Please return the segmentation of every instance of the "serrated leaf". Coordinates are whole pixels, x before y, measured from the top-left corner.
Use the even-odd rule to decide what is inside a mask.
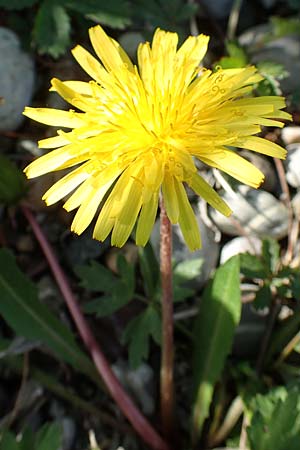
[[[36,4],[39,0],[0,0],[0,7],[5,9],[8,10],[22,10],[22,9],[31,7]]]
[[[159,266],[152,247],[149,242],[145,247],[139,247],[139,260],[140,268],[143,279],[145,292],[148,298],[150,299],[154,298],[155,293],[158,287],[160,279],[159,270]]]
[[[300,394],[298,386],[287,391],[283,388],[280,389],[279,394],[274,396],[273,392],[265,396],[259,395],[257,396],[252,419],[250,426],[247,430],[251,450],[298,450],[300,437]]]
[[[147,359],[149,352],[149,341],[151,337],[158,344],[160,344],[161,338],[161,320],[157,311],[150,305],[145,311],[130,321],[125,330],[122,337],[122,340],[124,344],[128,343],[129,362],[130,366],[134,369],[138,367],[144,359]]]
[[[240,267],[241,273],[242,273],[248,278],[257,278],[264,279],[268,277],[270,273],[267,266],[264,263],[260,257],[248,253],[244,253],[240,255]]]
[[[259,71],[260,71],[262,75],[272,77],[276,79],[281,80],[285,78],[289,75],[285,68],[282,64],[272,61],[264,61],[257,63],[257,67]]]
[[[272,293],[269,285],[268,284],[264,284],[257,292],[253,304],[256,309],[264,309],[265,307],[269,307],[272,301]]]
[[[14,329],[16,333],[28,339],[39,341],[46,345],[63,360],[68,362],[81,371],[90,370],[92,366],[89,360],[81,351],[77,345],[71,332],[59,321],[55,317],[49,309],[38,300],[37,290],[34,284],[19,270],[11,253],[5,249],[0,249],[0,312],[8,324]]]
[[[200,310],[195,323],[194,334],[195,349],[194,350],[194,392],[193,427],[193,436],[195,441],[199,436],[203,426],[204,421],[208,415],[213,393],[214,385],[219,378],[223,369],[226,358],[231,349],[235,329],[240,319],[241,303],[240,301],[239,256],[234,256],[222,266],[218,268],[213,279],[206,288],[201,299]]]
[[[96,313],[97,317],[105,317],[110,315],[116,312],[123,307],[128,304],[131,299],[128,295],[122,295],[117,296],[104,296],[94,299],[84,305],[84,311],[88,313]],[[120,291],[122,290],[122,286],[120,286]]]
[[[127,292],[127,296],[132,297],[134,293],[135,285],[135,268],[133,264],[128,262],[124,256],[125,255],[119,254],[117,260],[117,266],[119,275],[121,278],[123,284],[126,288]],[[122,294],[122,292],[119,293]],[[118,292],[117,295],[119,295]]]
[[[103,265],[93,261],[89,265],[81,266],[75,266],[74,270],[76,274],[80,279],[80,283],[82,287],[90,291],[95,292],[101,292],[110,293],[113,287],[118,280],[118,279],[110,270],[106,269]]]
[[[70,33],[71,29],[69,17],[64,7],[57,2],[49,0],[44,0],[41,5],[36,16],[33,32],[33,35],[40,54],[48,54],[55,58],[57,58],[65,53],[66,49],[70,44]]]
[[[113,28],[123,29],[127,26],[131,24],[131,19],[130,19],[128,2],[121,0],[111,0],[108,2],[99,2],[99,0],[85,0],[84,2],[80,0],[70,0],[65,3],[68,8],[78,12],[94,22],[109,26]]]
[[[15,164],[3,155],[0,154],[0,203],[8,205],[12,204],[18,201],[26,192],[25,181],[25,177],[23,173],[19,170]]]

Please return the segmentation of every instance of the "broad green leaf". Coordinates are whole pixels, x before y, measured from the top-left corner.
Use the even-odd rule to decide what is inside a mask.
[[[193,297],[195,294],[195,290],[190,288],[184,287],[173,283],[173,300],[175,303],[184,301],[185,300],[188,298]]]
[[[16,333],[28,339],[40,341],[47,346],[63,360],[68,362],[81,371],[86,372],[91,368],[91,363],[78,347],[72,334],[52,313],[47,306],[38,301],[37,290],[34,284],[19,270],[11,253],[5,249],[0,249],[0,312],[8,324],[14,329]]]
[[[81,286],[86,289],[93,292],[100,292],[111,293],[112,288],[118,280],[116,276],[102,265],[94,261],[92,261],[89,265],[83,266],[79,266],[75,267],[74,271],[81,281]]]
[[[71,29],[69,16],[63,6],[62,6],[57,2],[50,0],[44,0],[41,5],[36,16],[33,32],[33,35],[40,54],[50,54],[54,59],[64,54],[70,44],[70,35]]]
[[[235,329],[240,319],[241,303],[240,301],[239,256],[234,256],[222,266],[218,268],[213,279],[208,285],[202,296],[199,313],[195,323],[194,334],[195,347],[194,352],[194,398],[193,421],[193,439],[196,440],[200,435],[204,421],[208,415],[213,393],[215,383],[219,378],[222,372],[226,358],[231,349]]]
[[[36,444],[35,446],[36,450],[60,450],[62,443],[62,429],[60,423],[52,423],[50,424],[46,424],[40,429],[36,435]]]
[[[241,273],[242,273],[248,278],[259,278],[263,279],[267,278],[270,274],[270,272],[268,268],[262,259],[258,256],[247,253],[244,253],[240,255],[240,267]]]
[[[150,299],[154,298],[154,296],[160,282],[159,266],[152,247],[149,242],[145,247],[139,247],[139,263],[141,272],[143,279],[145,292],[148,298]]]
[[[0,154],[0,203],[9,205],[14,203],[18,201],[26,192],[25,181],[25,177],[23,173],[18,169],[16,165],[3,155]]]
[[[288,390],[284,388],[279,388],[278,394],[273,391],[264,396],[258,395],[254,402],[254,408],[253,415],[250,426],[247,431],[251,450],[298,450],[300,439],[300,394],[299,387],[295,387]]]
[[[123,344],[128,344],[129,360],[130,366],[134,369],[138,367],[141,364],[142,360],[147,358],[149,353],[149,341],[151,336],[157,344],[160,344],[161,338],[161,320],[157,311],[150,305],[145,311],[130,321],[125,330],[122,337]]]
[[[9,10],[21,10],[25,8],[28,8],[32,6],[38,2],[40,0],[0,0],[0,7]]]

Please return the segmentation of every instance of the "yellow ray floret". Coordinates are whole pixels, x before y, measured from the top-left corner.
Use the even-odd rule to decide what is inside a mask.
[[[138,49],[138,66],[134,65],[126,53],[117,42],[108,36],[99,25],[90,29],[90,38],[97,57],[77,45],[72,52],[78,63],[92,79],[88,82],[72,80],[63,81],[53,78],[51,87],[74,108],[67,111],[48,108],[25,108],[24,114],[33,120],[59,128],[56,136],[39,141],[39,147],[52,150],[31,163],[25,170],[26,175],[31,178],[53,171],[68,169],[67,173],[43,195],[48,206],[70,195],[63,206],[68,212],[77,209],[71,228],[76,233],[81,234],[98,214],[93,237],[103,242],[111,232],[112,245],[123,246],[136,226],[135,243],[143,246],[148,242],[157,213],[159,196],[163,196],[167,214],[173,224],[178,223],[188,247],[193,251],[201,246],[201,239],[195,214],[187,196],[185,186],[189,186],[194,192],[227,217],[232,211],[212,187],[198,174],[195,162],[196,158],[210,166],[223,171],[240,181],[256,188],[262,183],[264,176],[258,169],[239,155],[239,147],[283,159],[286,152],[279,145],[257,136],[263,126],[283,126],[281,120],[290,120],[290,115],[283,110],[286,104],[282,97],[268,96],[257,98],[251,96],[254,86],[263,79],[254,67],[211,71],[199,66],[207,50],[209,38],[205,35],[191,36],[178,48],[178,34],[156,29],[152,43],[141,43]]]

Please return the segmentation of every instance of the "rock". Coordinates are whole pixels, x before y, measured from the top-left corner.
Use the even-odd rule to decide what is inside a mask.
[[[292,205],[294,213],[298,220],[300,220],[300,191],[293,197],[292,201]]]
[[[291,144],[294,143],[300,143],[300,126],[287,126],[283,128],[281,132],[281,137],[285,145]]]
[[[247,233],[256,235],[261,238],[267,237],[271,237],[275,239],[280,239],[286,236],[288,232],[288,210],[280,201],[271,194],[265,191],[253,189],[247,186],[241,185],[236,193],[231,193],[225,192],[222,196],[231,208],[233,212],[232,216],[228,218],[224,216],[210,207],[210,215],[213,220],[221,231],[226,234],[233,235],[241,235],[243,230]]]
[[[291,144],[287,146],[288,154],[287,152],[287,157],[285,162],[286,168],[286,177],[287,181],[292,187],[299,188],[300,186],[300,144]]]
[[[214,270],[217,264],[219,253],[219,245],[214,238],[214,234],[204,223],[199,217],[199,212],[197,215],[198,223],[200,230],[202,242],[202,248],[194,252],[190,252],[186,245],[179,226],[174,224],[172,228],[173,232],[173,252],[172,256],[175,262],[178,263],[194,259],[203,259],[202,270],[198,278],[185,281],[185,285],[193,289],[201,289],[209,278],[211,274],[212,270]],[[154,226],[151,237],[151,241],[155,254],[159,260],[160,239],[159,220],[158,219]]]
[[[2,99],[0,106],[0,130],[9,131],[15,130],[21,123],[24,117],[22,114],[24,107],[30,103],[33,92],[34,82],[35,77],[33,61],[28,54],[24,53],[20,47],[20,43],[16,34],[12,31],[4,27],[0,27],[0,96]]]
[[[278,63],[284,66],[285,70],[289,73],[288,77],[280,81],[280,86],[285,94],[293,92],[300,87],[299,75],[300,69],[300,37],[295,35],[286,36],[266,41],[266,36],[272,36],[272,28],[271,24],[262,24],[249,29],[239,37],[239,43],[243,46],[248,47],[248,51],[252,55],[251,62],[255,64],[266,61]]]
[[[262,243],[260,239],[254,236],[245,237],[238,237],[233,239],[224,245],[221,251],[220,260],[220,264],[224,263],[233,256],[239,254],[247,252],[251,254],[257,255],[261,253],[261,249]]]

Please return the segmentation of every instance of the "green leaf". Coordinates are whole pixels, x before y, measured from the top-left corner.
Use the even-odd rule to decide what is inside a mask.
[[[133,264],[128,262],[124,256],[125,255],[119,254],[117,260],[117,266],[119,275],[121,278],[123,284],[126,288],[127,292],[127,295],[129,298],[133,296],[135,288],[135,268]],[[117,295],[122,294],[119,289],[119,294],[117,291]]]
[[[243,274],[248,278],[258,278],[263,279],[267,278],[270,274],[270,272],[268,268],[264,263],[261,258],[257,257],[259,256],[252,255],[248,253],[245,253],[240,255],[240,269]]]
[[[193,431],[194,439],[198,438],[201,432],[204,421],[208,415],[213,393],[214,385],[219,378],[223,369],[226,358],[231,349],[235,329],[240,319],[241,303],[240,301],[239,256],[234,256],[223,265],[217,269],[213,280],[209,283],[204,292],[201,301],[199,314],[195,322],[194,339],[195,343],[194,356],[194,386],[195,398],[193,414]]]
[[[123,29],[127,26],[131,24],[129,12],[128,2],[121,0],[111,0],[107,2],[96,0],[87,0],[83,1],[79,0],[70,0],[65,2],[68,8],[78,12],[94,22],[109,26],[113,28]]]
[[[36,435],[36,442],[35,446],[36,450],[60,450],[62,443],[62,429],[60,423],[52,423],[50,424],[46,424],[40,429]]]
[[[194,296],[195,294],[195,290],[193,289],[181,286],[178,285],[173,283],[173,299],[175,303],[180,302],[186,300],[186,299]]]
[[[22,10],[22,9],[31,7],[36,4],[39,0],[0,0],[0,7],[1,7],[8,10]]]
[[[131,298],[127,296],[118,295],[120,296],[104,296],[94,299],[86,304],[84,307],[84,311],[88,313],[96,313],[97,317],[105,317],[110,315],[114,313],[123,307],[128,304]],[[119,285],[121,291],[123,287]]]
[[[26,192],[25,181],[25,177],[23,173],[18,169],[16,165],[3,155],[0,154],[0,202],[8,205],[12,204],[18,201]]]
[[[44,0],[41,5],[37,13],[34,25],[33,34],[36,43],[40,54],[48,54],[55,58],[57,58],[65,53],[66,49],[70,44],[70,32],[71,30],[69,17],[65,9],[57,2],[49,0]]]
[[[300,314],[298,309],[293,315],[282,321],[276,329],[272,336],[272,339],[269,347],[267,350],[265,357],[265,364],[268,365],[272,359],[273,356],[281,352],[290,340],[299,332],[300,322]]]
[[[267,266],[270,270],[270,272],[275,273],[277,269],[278,264],[280,255],[280,247],[278,243],[275,239],[269,238],[268,239],[264,239],[262,243],[262,256]]]
[[[143,279],[145,292],[148,298],[150,299],[154,298],[155,293],[159,286],[160,280],[159,266],[152,247],[149,242],[145,247],[139,247],[139,260],[140,268]]]
[[[94,261],[92,261],[89,265],[83,266],[79,266],[75,267],[74,271],[81,281],[80,283],[82,287],[90,291],[95,292],[100,292],[111,293],[112,288],[118,280],[116,276],[102,265]]]
[[[279,63],[272,61],[263,61],[258,63],[257,62],[257,67],[261,74],[265,76],[271,77],[276,79],[281,80],[288,77],[288,73],[283,65]]]
[[[38,300],[37,290],[34,284],[20,271],[15,262],[13,255],[7,249],[0,249],[0,312],[9,325],[14,329],[16,333],[28,339],[37,340],[46,345],[63,360],[68,362],[81,371],[86,372],[91,368],[91,364],[89,360],[81,351],[75,342],[74,336],[61,322],[57,320],[47,307]]]
[[[151,336],[158,345],[161,341],[161,320],[157,311],[150,305],[145,311],[130,321],[125,330],[122,337],[122,340],[124,344],[128,343],[129,361],[131,368],[135,369],[140,365],[143,359],[147,359],[149,352],[149,341]]]
[[[288,391],[284,388],[277,389],[264,396],[258,395],[254,402],[254,408],[253,415],[250,426],[247,431],[251,450],[298,450],[300,439],[300,392],[298,387],[294,387]]]
[[[269,283],[265,283],[257,292],[253,304],[256,309],[262,309],[270,306],[272,299],[272,294]]]
[[[19,447],[15,437],[12,433],[6,430],[0,436],[0,450],[19,450]]]

